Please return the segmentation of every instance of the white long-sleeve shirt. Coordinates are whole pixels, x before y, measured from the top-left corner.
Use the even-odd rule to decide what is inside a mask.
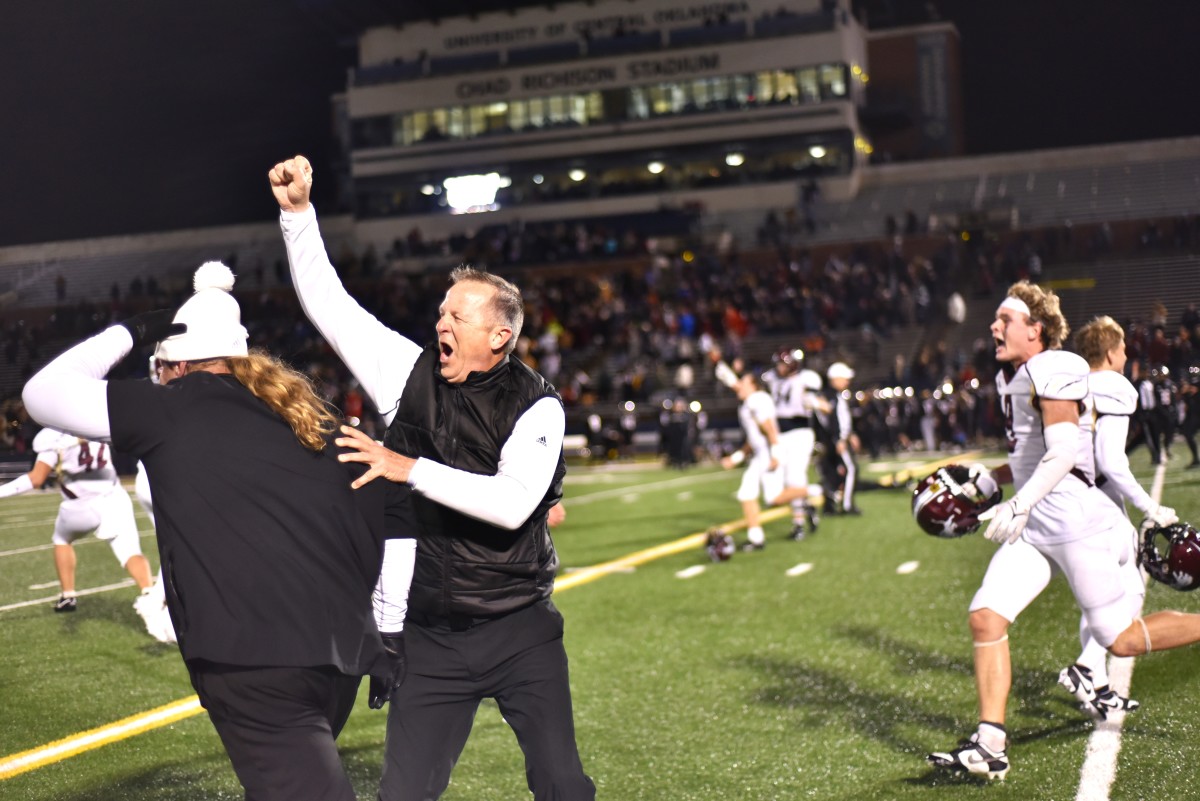
[[[1137,410],[1138,392],[1124,376],[1110,369],[1089,373],[1088,383],[1095,411],[1094,442],[1097,478],[1101,490],[1123,509],[1126,499],[1145,515],[1157,505],[1133,476],[1125,449],[1130,417]]]
[[[422,350],[420,346],[379,322],[346,292],[330,262],[317,223],[315,209],[311,207],[300,213],[281,212],[280,220],[294,286],[305,313],[358,380],[387,423],[391,423],[411,370]],[[521,415],[501,449],[497,474],[488,476],[457,469],[420,457],[411,471],[408,483],[425,497],[477,519],[510,530],[521,525],[543,499],[557,467],[566,421],[561,403],[555,398],[542,398]]]

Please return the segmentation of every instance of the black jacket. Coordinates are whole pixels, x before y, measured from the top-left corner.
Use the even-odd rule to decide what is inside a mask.
[[[522,526],[510,531],[478,520],[411,493],[418,522],[418,547],[409,601],[410,617],[454,624],[459,620],[493,618],[521,609],[550,595],[558,562],[547,524],[547,511],[561,499],[565,462],[560,451],[557,470],[543,499]],[[463,383],[451,384],[440,376],[437,346],[429,346],[419,355],[400,399],[398,411],[383,439],[388,448],[409,456],[429,458],[449,466],[478,474],[493,475],[498,471],[500,453],[518,418],[541,398],[559,396],[540,375],[516,359],[507,358],[487,373],[473,372]]]
[[[382,561],[383,487],[348,488],[353,478],[329,446],[320,454],[302,447],[289,426],[232,376],[198,372],[159,387],[144,381],[110,381],[107,389],[113,447],[143,460],[152,489],[161,564],[168,605],[184,658],[241,666],[301,667],[332,666],[352,676],[369,673],[383,654],[370,600]]]

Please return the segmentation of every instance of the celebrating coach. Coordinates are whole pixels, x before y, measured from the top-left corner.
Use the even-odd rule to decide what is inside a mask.
[[[510,355],[523,322],[523,300],[515,285],[487,273],[461,267],[453,272],[436,327],[437,342],[423,348],[383,325],[347,295],[328,259],[309,197],[313,173],[306,158],[299,156],[276,165],[270,172],[295,287],[306,314],[347,365],[389,423],[382,447],[353,429],[343,428],[342,443],[359,451],[342,456],[369,466],[354,487],[379,477],[411,487],[418,537],[406,626],[407,678],[392,697],[380,797],[385,801],[434,800],[445,790],[482,698],[494,698],[525,753],[528,784],[536,800],[588,801],[596,796],[593,783],[584,773],[576,745],[561,616],[550,601],[557,561],[546,514],[560,499],[565,466],[561,449],[565,420],[561,401],[551,384]]]

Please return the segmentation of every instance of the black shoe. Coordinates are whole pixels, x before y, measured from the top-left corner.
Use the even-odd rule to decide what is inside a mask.
[[[805,517],[809,534],[815,534],[820,523],[820,517],[816,509],[810,505],[806,504],[804,508]]]
[[[54,612],[58,613],[75,612],[77,609],[77,599],[74,597],[61,596],[53,607]]]
[[[855,516],[860,516],[864,513],[856,506],[852,506],[849,510],[844,510],[844,514]]]
[[[807,535],[804,523],[796,523],[793,527],[790,537],[791,540],[798,542],[805,540]]]
[[[754,543],[748,541],[741,546],[741,551],[746,552],[761,551],[765,549],[765,543]]]

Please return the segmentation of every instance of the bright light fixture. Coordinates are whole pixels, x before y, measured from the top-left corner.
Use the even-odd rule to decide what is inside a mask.
[[[572,170],[567,174],[572,181],[579,182],[583,181],[586,177],[586,171],[577,168]]]
[[[728,166],[735,167],[740,166],[744,164],[745,158],[743,154],[738,152],[732,152],[725,155],[725,162]]]
[[[658,161],[652,161],[647,166],[648,171],[652,174],[656,175],[662,173],[665,168],[662,162]]]
[[[493,172],[485,175],[468,175],[449,178],[442,181],[447,193],[447,202],[453,211],[460,213],[494,210],[496,192],[502,185],[502,179],[498,173]]]
[[[821,159],[826,155],[827,151],[823,146],[818,145],[814,145],[809,148],[809,154],[815,159]]]

